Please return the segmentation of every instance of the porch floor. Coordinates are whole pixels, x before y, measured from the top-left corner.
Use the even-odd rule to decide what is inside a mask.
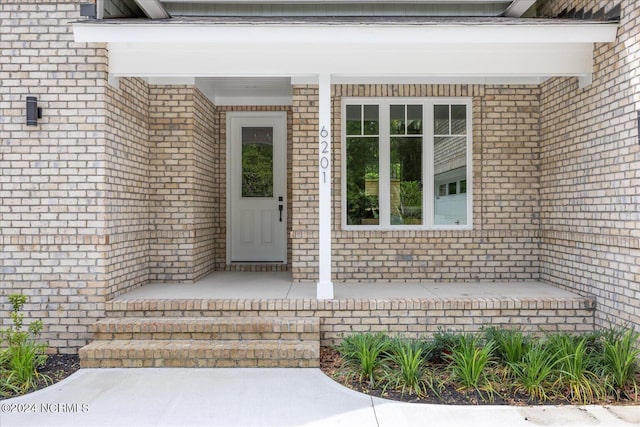
[[[147,299],[202,299],[211,300],[219,299],[230,300],[287,299],[316,299],[316,283],[294,283],[289,272],[216,272],[194,283],[151,283],[116,297],[113,302]],[[385,299],[456,299],[494,298],[507,299],[572,299],[581,297],[575,294],[538,281],[476,282],[453,283],[445,282],[390,282],[346,282],[334,283],[334,299],[366,299],[370,300]]]

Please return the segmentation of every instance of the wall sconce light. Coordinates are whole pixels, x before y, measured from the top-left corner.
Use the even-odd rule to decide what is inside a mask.
[[[26,101],[26,122],[27,126],[37,126],[38,122],[38,119],[42,118],[42,108],[37,106],[37,97],[33,96],[27,96]]]

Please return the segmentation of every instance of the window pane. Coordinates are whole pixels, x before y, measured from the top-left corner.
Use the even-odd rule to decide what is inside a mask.
[[[389,196],[391,211],[391,224],[411,224],[418,225],[423,223],[422,208],[422,137],[397,137],[390,140],[390,175],[391,179]]]
[[[273,127],[242,127],[242,197],[273,197]]]
[[[448,193],[449,195],[453,195],[457,194],[457,182],[452,182],[448,184]]]
[[[361,125],[362,121],[361,108],[363,108],[359,105],[347,105],[346,108],[347,124],[346,129],[347,135],[361,135],[362,133]]]
[[[407,134],[414,135],[422,135],[422,105],[407,105]]]
[[[393,135],[405,135],[405,105],[390,105],[390,133]]]
[[[379,108],[377,105],[364,105],[364,135],[378,135],[379,131],[379,116],[378,112]]]
[[[467,166],[466,161],[466,137],[436,137],[434,141],[434,180],[436,197],[434,203],[434,224],[439,225],[467,225],[467,210],[466,175]]]
[[[379,225],[378,197],[379,189],[379,181],[378,138],[367,137],[347,138],[346,180],[347,188],[347,225]]]
[[[466,179],[460,181],[460,193],[466,193],[467,191],[467,183]]]
[[[451,135],[466,135],[466,105],[451,105]]]
[[[434,135],[449,135],[449,105],[434,105]]]

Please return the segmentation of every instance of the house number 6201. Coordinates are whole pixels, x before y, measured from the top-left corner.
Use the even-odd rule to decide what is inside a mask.
[[[325,125],[320,132],[320,138],[321,136],[320,145],[320,149],[321,153],[320,162],[321,171],[322,173],[323,183],[327,183],[327,172],[329,165],[329,142],[325,139],[329,136],[329,132],[327,131]]]

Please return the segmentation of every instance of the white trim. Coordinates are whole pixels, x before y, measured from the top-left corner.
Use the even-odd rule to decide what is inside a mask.
[[[451,230],[473,230],[473,99],[469,97],[343,97],[341,101],[341,162],[341,228],[348,231]],[[390,216],[390,206],[386,196],[390,194],[389,155],[389,144],[384,143],[382,136],[389,137],[388,113],[390,104],[423,104],[423,117],[432,119],[423,120],[423,175],[425,179],[423,187],[423,225],[393,225],[389,224]],[[467,203],[467,225],[436,225],[433,212],[435,191],[434,184],[433,151],[433,144],[434,136],[432,127],[433,107],[437,104],[463,104],[467,106],[467,146],[466,155]],[[347,171],[346,152],[346,108],[347,104],[374,105],[380,105],[379,127],[380,143],[379,160],[380,165],[379,196],[380,225],[347,225],[346,175]]]
[[[319,113],[318,138],[319,207],[318,211],[319,225],[318,249],[319,255],[319,280],[317,284],[317,299],[330,299],[334,298],[332,279],[332,252],[331,244],[332,234],[331,229],[332,219],[332,194],[331,187],[332,183],[331,162],[331,127],[332,123],[331,112],[331,75],[325,74],[318,77],[319,90],[318,109]]]
[[[580,76],[592,72],[593,44],[585,44],[469,45],[428,45],[415,47],[382,45],[376,47],[364,46],[355,49],[347,47],[321,48],[295,47],[279,48],[255,46],[234,47],[203,44],[192,45],[172,44],[131,44],[109,43],[109,72],[114,75],[124,76],[173,77],[271,77],[304,76],[315,73],[368,78],[391,76],[397,78],[407,78],[418,75],[422,78],[504,78],[564,76]],[[379,61],[383,57],[395,60]]]
[[[244,106],[248,105],[253,106],[292,106],[292,97],[243,97],[221,96],[215,96],[212,100],[215,106]]]
[[[456,83],[511,83],[508,79],[527,79],[526,84],[554,76],[578,76],[588,81],[593,61],[593,43],[615,41],[618,24],[610,22],[578,22],[574,23],[545,21],[499,23],[465,22],[444,23],[435,21],[418,24],[361,24],[274,23],[166,22],[161,24],[150,21],[131,23],[77,22],[73,24],[75,42],[108,42],[110,73],[117,76],[173,76],[184,77],[195,76],[294,77],[294,82],[310,81],[309,76],[328,74],[350,81],[360,78],[390,77],[400,79],[415,76],[427,79],[454,79]]]
[[[351,75],[332,75],[332,84],[418,84],[422,85],[433,84],[470,84],[487,85],[522,84],[526,85],[528,84],[537,85],[542,83],[549,78],[545,76],[528,76],[524,75],[512,76],[457,76],[453,75],[445,76],[411,76],[395,75],[373,76]],[[306,84],[304,78],[296,79],[292,79],[292,84]]]
[[[195,77],[191,76],[181,77],[157,77],[156,76],[152,77],[146,78],[147,83],[151,84],[160,85],[195,85]]]

